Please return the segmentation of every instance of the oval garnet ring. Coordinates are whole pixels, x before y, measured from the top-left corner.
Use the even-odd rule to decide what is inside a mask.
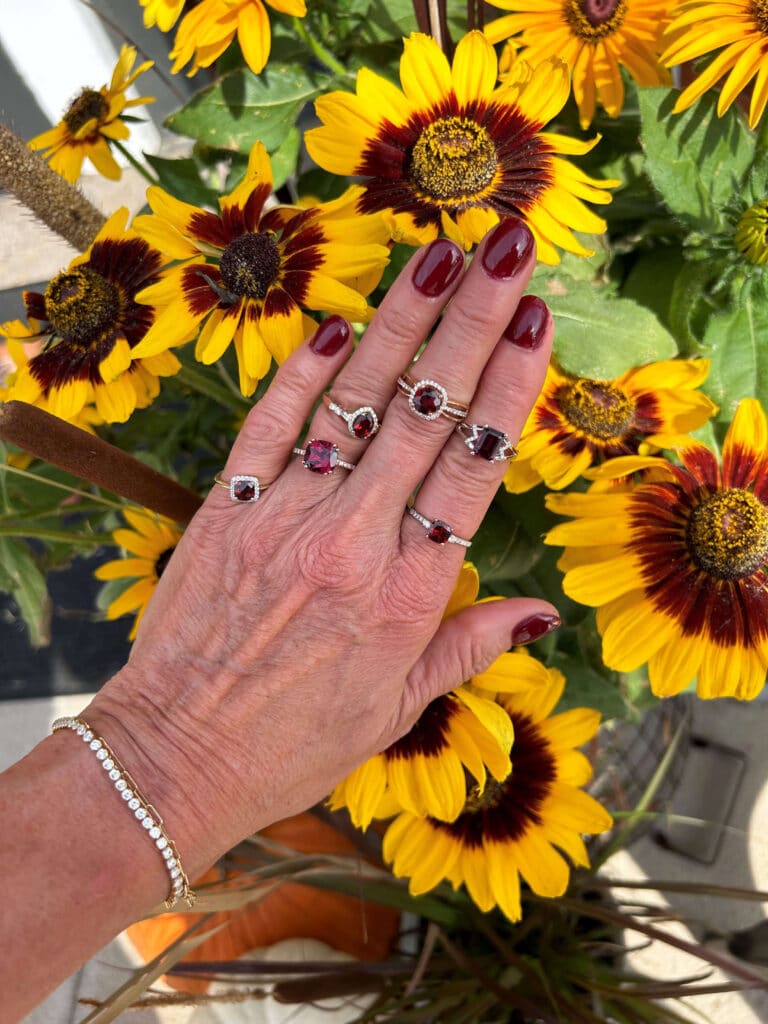
[[[338,467],[352,471],[355,467],[354,464],[345,461],[339,457],[339,449],[333,442],[312,438],[303,449],[298,447],[293,449],[294,454],[302,456],[304,467],[312,472],[324,475],[330,474]]]
[[[413,414],[424,420],[436,420],[441,414],[454,421],[463,421],[467,416],[469,409],[468,405],[450,399],[445,388],[434,380],[426,379],[415,381],[409,374],[403,374],[397,381],[398,391],[408,399],[409,408]]]
[[[222,478],[221,474],[217,474],[214,479],[214,483],[228,489],[232,501],[242,503],[249,503],[256,502],[268,485],[260,483],[258,477],[249,475],[234,475],[228,482]]]
[[[375,410],[369,406],[360,407],[350,412],[346,410],[333,400],[330,394],[326,393],[322,396],[324,402],[330,411],[340,417],[346,422],[348,431],[351,436],[362,440],[366,440],[374,436],[379,430],[380,422]]]
[[[427,539],[437,544],[442,545],[449,543],[457,544],[465,548],[469,548],[472,542],[458,537],[453,532],[451,527],[441,520],[430,520],[415,510],[416,509],[408,505],[407,510],[408,514],[425,527]]]

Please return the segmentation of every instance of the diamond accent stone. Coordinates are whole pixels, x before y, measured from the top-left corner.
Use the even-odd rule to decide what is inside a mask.
[[[176,859],[172,857],[167,860],[167,867],[170,869],[177,867],[178,863]]]
[[[143,821],[146,817],[148,813],[144,807],[139,807],[135,812],[135,816],[138,820]]]
[[[331,473],[338,463],[338,447],[330,441],[312,439],[307,444],[304,451],[303,465],[312,472],[324,475]]]
[[[132,799],[133,795],[132,791],[129,789],[124,789],[121,793],[122,799],[128,803]]]
[[[230,481],[230,496],[233,501],[244,502],[254,502],[258,500],[260,495],[260,487],[258,477],[247,475],[234,475]]]
[[[107,771],[110,771],[114,766],[114,762],[111,758],[107,758],[103,763],[102,767]]]
[[[120,778],[115,782],[115,787],[119,792],[125,790],[127,786],[127,782],[124,779]]]
[[[82,737],[86,731],[85,727],[81,724],[77,727],[76,731],[77,735]]]
[[[156,839],[161,835],[161,829],[156,825],[149,830],[149,834],[151,838]]]
[[[91,750],[96,751],[100,750],[102,746],[102,742],[97,737],[90,742],[89,746]]]
[[[91,730],[87,730],[82,734],[84,742],[90,743],[94,736],[93,732]]]
[[[108,757],[107,752],[103,747],[97,751],[96,756],[98,760],[103,761]]]
[[[168,844],[167,839],[161,835],[156,841],[156,845],[159,850],[163,851],[167,848]]]
[[[134,795],[129,801],[128,805],[131,810],[135,810],[140,807],[140,801]]]
[[[147,816],[142,819],[142,825],[145,829],[150,830],[154,826],[154,822],[151,817]]]
[[[120,773],[118,769],[114,768],[109,771],[109,778],[113,781],[117,782],[120,778]]]
[[[180,869],[178,867],[174,867],[170,872],[170,877],[174,879],[179,878],[181,873]]]
[[[169,859],[173,856],[172,850],[166,845],[162,850],[162,854],[164,858]]]

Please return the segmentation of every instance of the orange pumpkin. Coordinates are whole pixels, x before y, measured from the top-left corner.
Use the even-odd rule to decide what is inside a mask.
[[[362,897],[344,895],[297,883],[285,883],[258,902],[234,911],[225,911],[214,915],[213,922],[229,921],[228,926],[215,933],[185,957],[189,962],[234,960],[252,949],[266,947],[284,939],[295,937],[317,939],[360,960],[379,960],[386,957],[398,932],[399,913],[375,903],[364,903]],[[301,853],[346,854],[357,852],[352,842],[330,825],[305,812],[263,830],[265,837]],[[204,915],[171,912],[136,923],[127,929],[127,935],[146,962],[154,958]],[[164,980],[175,989],[195,993],[206,992],[209,982],[166,975]],[[213,869],[197,882],[214,881],[221,876]]]

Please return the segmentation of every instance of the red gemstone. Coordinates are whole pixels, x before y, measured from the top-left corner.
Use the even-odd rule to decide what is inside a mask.
[[[367,439],[371,437],[375,431],[376,426],[376,422],[372,414],[368,412],[361,412],[352,419],[351,428],[354,436],[360,439]]]
[[[427,538],[437,544],[444,544],[448,541],[452,534],[452,528],[441,520],[435,520],[428,529],[427,534]]]
[[[423,384],[414,391],[412,400],[415,410],[425,416],[433,416],[441,410],[444,404],[444,397],[438,388],[430,384]]]
[[[328,441],[313,439],[306,446],[303,460],[305,468],[320,474],[328,474],[336,467],[338,460],[338,448],[332,442]]]
[[[238,501],[247,502],[253,501],[256,495],[256,490],[254,481],[246,478],[233,481],[231,489],[233,498]]]
[[[492,461],[499,450],[507,440],[505,434],[488,426],[484,426],[480,430],[477,437],[472,442],[472,452],[476,455],[488,461]]]

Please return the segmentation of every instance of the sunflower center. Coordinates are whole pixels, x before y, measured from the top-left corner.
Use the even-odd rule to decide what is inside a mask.
[[[256,299],[264,299],[270,287],[276,280],[280,267],[280,251],[273,232],[246,232],[228,245],[221,258],[220,265],[221,278],[227,290],[235,295]]]
[[[565,18],[575,35],[590,42],[611,34],[616,31],[623,21],[626,13],[627,0],[566,0],[564,8]]]
[[[687,541],[693,559],[700,568],[715,578],[735,581],[751,574],[765,565],[768,560],[768,509],[750,492],[740,489],[730,489],[714,493],[694,509],[688,522]]]
[[[490,779],[482,792],[476,786],[467,797],[462,813],[472,813],[484,810],[489,810],[494,808],[503,800],[506,784]]]
[[[736,248],[751,262],[757,265],[763,265],[768,263],[768,200],[762,200],[746,210],[741,216],[737,225],[734,238]],[[765,32],[768,34],[768,15]],[[768,7],[768,0],[764,6]]]
[[[120,295],[117,287],[92,268],[85,266],[72,270],[62,272],[49,283],[45,293],[45,313],[59,336],[86,347],[105,330],[116,322],[120,308]]]
[[[768,35],[768,0],[752,0],[750,7],[751,13],[758,28],[762,33]]]
[[[454,200],[476,196],[493,181],[498,161],[496,148],[491,137],[484,127],[468,119],[453,116],[436,120],[423,130],[413,149],[411,157],[411,177],[415,184],[432,199]]]
[[[556,400],[564,417],[574,426],[590,436],[606,441],[623,436],[631,425],[634,415],[634,405],[624,392],[610,383],[581,378],[561,386],[557,391]]]
[[[175,546],[166,549],[158,555],[155,561],[154,566],[155,573],[158,579],[162,576],[175,549]]]
[[[109,110],[108,102],[101,92],[86,87],[73,102],[62,118],[72,136],[76,135],[89,121],[95,118],[99,120],[103,119]]]

